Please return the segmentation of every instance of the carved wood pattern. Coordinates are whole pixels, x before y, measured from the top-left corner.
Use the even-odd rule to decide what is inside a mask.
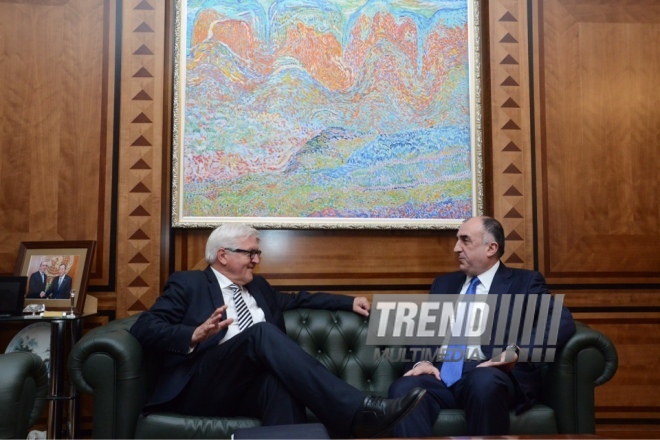
[[[160,293],[160,270],[162,218],[161,205],[163,138],[163,102],[165,18],[165,5],[161,2],[150,0],[132,0],[123,3],[122,87],[122,110],[120,156],[119,190],[118,259],[117,316],[121,317],[145,310],[153,303]]]
[[[525,1],[503,1],[490,1],[489,6],[491,90],[493,180],[492,184],[494,199],[492,204],[494,209],[493,215],[501,222],[505,230],[506,242],[506,251],[502,261],[512,267],[533,268],[532,185],[530,118],[530,110],[527,44],[527,5]]]

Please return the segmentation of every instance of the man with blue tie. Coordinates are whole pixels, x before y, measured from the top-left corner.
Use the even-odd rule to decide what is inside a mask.
[[[47,276],[46,272],[48,265],[45,261],[42,261],[39,266],[39,270],[30,275],[29,284],[27,298],[46,298],[46,290]]]
[[[66,274],[67,269],[66,264],[63,263],[58,266],[58,276],[52,279],[52,281],[46,293],[47,299],[69,299],[72,285],[72,278]]]
[[[142,313],[130,331],[149,353],[159,356],[160,369],[153,392],[143,410],[144,415],[158,410],[198,416],[243,416],[260,418],[264,426],[304,423],[307,406],[327,428],[341,437],[373,437],[386,432],[409,413],[425,394],[424,390],[414,388],[400,398],[390,399],[367,395],[338,378],[319,362],[308,354],[285,333],[283,311],[296,308],[350,310],[367,317],[371,306],[366,298],[318,293],[285,294],[276,290],[263,278],[252,273],[261,258],[259,232],[244,224],[224,224],[213,231],[207,241],[205,256],[208,267],[204,270],[176,272],[166,282],[163,293],[149,310]]]
[[[504,347],[495,345],[493,336],[489,342],[474,346],[464,345],[458,349],[464,353],[476,353],[477,360],[474,356],[455,362],[456,357],[450,355],[450,361],[424,360],[409,367],[404,375],[391,385],[389,392],[391,399],[406,393],[411,389],[418,387],[428,390],[426,396],[407,418],[394,428],[394,437],[429,437],[433,435],[432,428],[440,412],[445,409],[463,409],[466,415],[469,436],[505,435],[509,434],[509,410],[515,408],[521,412],[531,407],[540,390],[539,362],[518,362],[521,342]],[[488,217],[474,217],[466,220],[458,230],[454,251],[458,256],[459,271],[437,277],[432,285],[430,294],[498,295],[492,303],[503,304],[502,296],[535,295],[550,295],[545,281],[540,272],[508,268],[499,261],[504,252],[505,240],[502,225],[495,219]],[[561,307],[556,346],[561,347],[575,331],[575,324],[571,314],[565,307]],[[550,321],[548,318],[546,327],[537,329],[535,320],[532,332],[544,332],[546,339],[549,332]],[[517,329],[507,329],[507,336],[503,341],[508,341],[509,332],[520,337],[524,333]],[[448,344],[445,351],[449,355],[457,346]],[[554,300],[551,296],[548,309],[553,310]],[[496,309],[495,313],[511,313]]]

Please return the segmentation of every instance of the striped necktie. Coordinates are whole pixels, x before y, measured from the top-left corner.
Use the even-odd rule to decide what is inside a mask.
[[[249,327],[253,324],[252,316],[242,296],[241,289],[238,285],[234,284],[230,284],[229,287],[234,292],[233,297],[236,310],[238,324],[241,331]]]
[[[440,372],[441,379],[448,387],[451,386],[461,378],[466,353],[467,345],[465,344],[450,344],[447,348],[447,355],[454,359],[453,353],[457,351],[461,356],[460,360],[443,362]],[[465,294],[475,294],[477,287],[480,283],[480,280],[475,276],[471,281]],[[465,325],[468,317],[464,316],[464,327]],[[466,312],[468,308],[466,303]]]

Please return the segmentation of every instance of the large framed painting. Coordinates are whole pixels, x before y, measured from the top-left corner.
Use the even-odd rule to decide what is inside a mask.
[[[226,222],[242,222],[265,228],[388,228],[411,229],[455,228],[468,216],[481,214],[483,201],[481,123],[479,1],[468,0],[176,0],[175,37],[173,161],[173,226],[207,227]]]

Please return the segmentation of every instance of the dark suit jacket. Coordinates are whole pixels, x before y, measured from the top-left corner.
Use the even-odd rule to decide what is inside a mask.
[[[501,262],[490,287],[489,295],[515,295],[538,294],[550,294],[544,278],[539,272],[521,269],[508,268]],[[514,379],[517,389],[520,394],[518,399],[521,406],[517,409],[521,411],[531,406],[540,392],[540,370],[542,363],[518,362],[511,373]],[[466,280],[466,275],[460,271],[436,277],[431,288],[431,294],[459,294]],[[576,329],[571,313],[563,306],[561,316],[558,336],[556,343],[557,348],[563,346]],[[491,345],[482,345],[481,349],[487,357],[491,358],[494,348],[505,348],[500,346],[494,347],[491,341]],[[551,320],[547,320],[546,329],[537,329],[535,324],[530,340],[534,342],[536,331],[544,331],[547,336]],[[498,298],[495,316],[499,316],[499,307],[501,298]],[[522,336],[522,319],[517,334]],[[511,329],[507,329],[504,341],[509,341],[508,334]],[[553,310],[554,298],[550,304],[550,310]],[[523,346],[519,338],[516,345]],[[537,311],[540,302],[537,300]]]
[[[59,276],[55,277],[52,281],[48,290],[46,293],[46,297],[50,299],[69,299],[72,286],[72,278],[65,274],[61,286],[59,286]]]
[[[29,286],[28,291],[27,298],[40,298],[40,292],[45,291],[47,279],[47,275],[43,273],[43,281],[42,278],[42,274],[39,270],[30,275],[29,282]]]
[[[176,272],[167,280],[163,293],[149,310],[142,313],[131,329],[131,333],[138,339],[151,356],[159,356],[160,373],[153,394],[146,406],[151,406],[170,401],[183,390],[194,370],[194,366],[201,356],[210,348],[217,345],[224,336],[227,330],[223,329],[220,333],[197,346],[193,352],[189,354],[189,346],[194,330],[202,323],[210,317],[214,310],[224,305],[224,299],[217,279],[211,268],[207,267],[204,271],[194,271]],[[349,296],[320,293],[311,294],[303,291],[297,294],[287,294],[277,291],[262,277],[256,276],[246,287],[264,313],[266,321],[275,325],[285,332],[283,312],[290,309],[301,308],[344,310],[352,310],[353,298]],[[292,365],[297,364],[292,359]]]

